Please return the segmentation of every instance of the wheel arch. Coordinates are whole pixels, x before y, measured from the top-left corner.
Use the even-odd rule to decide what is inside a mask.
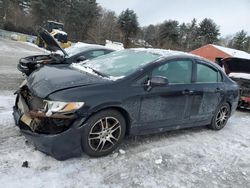
[[[232,108],[232,102],[230,100],[226,99],[225,99],[221,101],[218,105],[216,109],[217,109],[222,105],[226,103],[229,105],[230,109],[231,112]]]
[[[230,116],[232,113],[232,103],[231,102],[227,100],[227,101],[224,102],[227,103],[229,105],[230,109]]]
[[[130,134],[131,122],[131,117],[129,113],[124,108],[120,106],[111,105],[109,106],[102,107],[97,109],[92,113],[91,114],[85,121],[87,121],[87,119],[88,119],[93,115],[100,112],[100,111],[109,110],[115,110],[119,112],[124,118],[126,125],[126,130],[125,135],[129,135]]]

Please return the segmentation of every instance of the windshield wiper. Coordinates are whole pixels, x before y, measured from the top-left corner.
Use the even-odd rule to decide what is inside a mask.
[[[98,71],[91,67],[87,66],[84,66],[82,67],[89,68],[95,73],[103,77],[109,77],[109,76],[103,73]]]

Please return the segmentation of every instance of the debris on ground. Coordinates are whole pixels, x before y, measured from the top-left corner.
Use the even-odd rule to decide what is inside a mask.
[[[22,165],[22,167],[26,168],[30,168],[29,167],[28,161],[24,161]]]
[[[124,150],[120,149],[119,148],[119,153],[123,155],[126,153]]]
[[[118,154],[117,152],[113,154],[114,159],[115,158],[119,155]]]
[[[162,158],[158,158],[160,159],[155,160],[155,164],[161,164],[162,162]]]

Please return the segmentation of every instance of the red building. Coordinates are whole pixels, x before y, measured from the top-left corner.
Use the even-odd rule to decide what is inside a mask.
[[[204,46],[203,46],[190,52],[190,53],[201,56],[214,62],[216,58],[236,57],[241,58],[250,59],[250,54],[246,52],[230,48],[220,46],[211,44],[209,44]]]

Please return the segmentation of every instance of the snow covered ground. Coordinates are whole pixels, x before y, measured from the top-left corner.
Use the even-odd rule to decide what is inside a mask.
[[[203,187],[238,187],[250,187],[250,111],[237,111],[232,117],[225,128],[220,131],[213,131],[204,127],[175,131],[159,134],[126,138],[118,151],[106,157],[98,158],[91,158],[83,154],[82,157],[70,159],[62,162],[54,159],[38,151],[29,143],[25,139],[14,124],[12,116],[12,108],[14,101],[13,89],[7,89],[0,87],[0,187],[92,187]],[[5,52],[4,56],[0,54],[0,76],[4,71],[2,65],[6,57],[15,55],[14,47],[7,46],[11,49]],[[9,66],[11,75],[16,74],[18,79],[22,79],[18,72],[12,71],[10,64]],[[21,167],[24,161],[28,161],[28,168]],[[26,48],[24,43],[23,45],[26,49],[23,55],[27,55],[26,51],[30,46]],[[13,61],[11,65],[14,68],[17,62]],[[8,83],[8,74],[6,73],[6,83]],[[4,41],[4,45],[7,45],[8,41]],[[0,40],[0,49],[3,41]],[[17,54],[21,54],[20,48]]]
[[[22,76],[18,70],[17,69],[17,64],[20,58],[32,55],[42,54],[46,54],[46,52],[37,47],[34,47],[34,44],[22,42],[13,41],[0,38],[0,90],[12,90],[16,89],[22,80]]]

